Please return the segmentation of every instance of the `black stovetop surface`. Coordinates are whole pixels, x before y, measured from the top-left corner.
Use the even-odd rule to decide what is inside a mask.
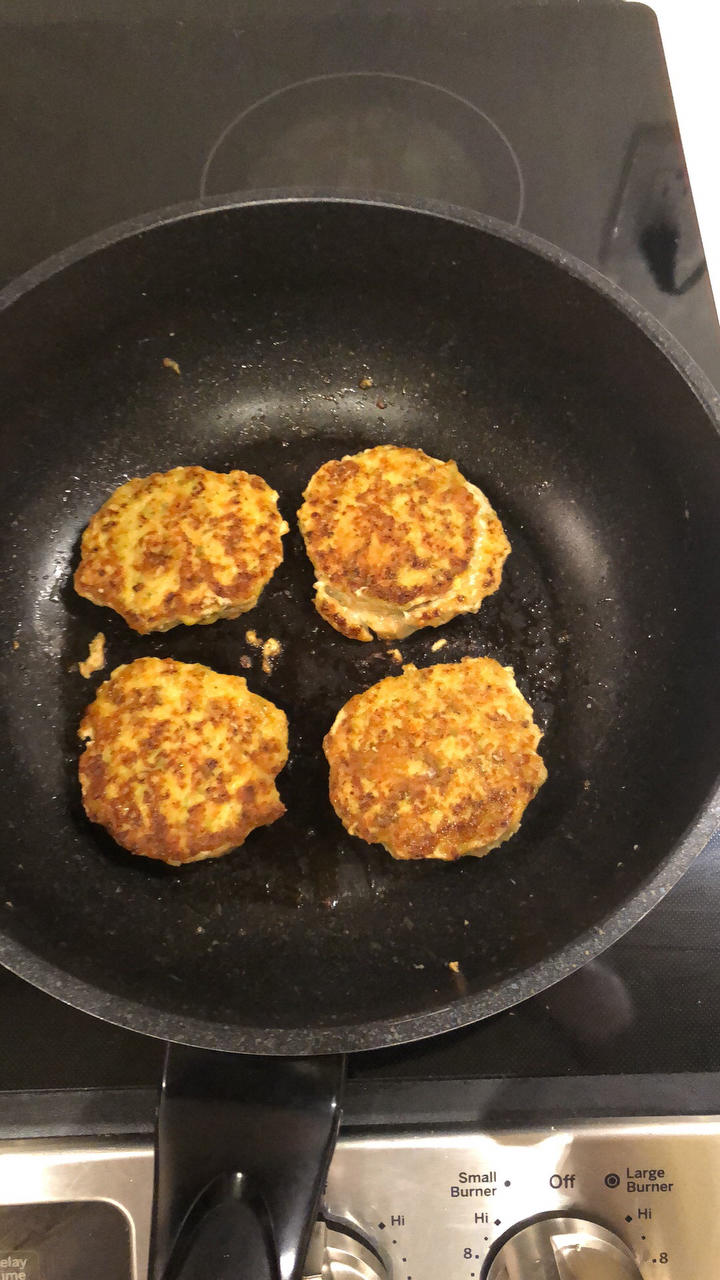
[[[89,234],[143,212],[198,197],[285,187],[372,191],[451,200],[518,223],[594,264],[641,300],[680,340],[720,387],[720,340],[655,20],[644,6],[621,4],[404,3],[207,0],[28,0],[22,9],[0,0],[0,128],[4,198],[0,205],[0,283]],[[716,839],[682,881],[646,920],[598,961],[524,1005],[469,1029],[412,1046],[354,1057],[350,1073],[357,1078],[453,1078],[720,1072],[720,839]],[[99,1022],[58,1003],[1,971],[0,1012],[6,1031],[0,1062],[0,1090],[148,1086],[159,1079],[162,1045]]]

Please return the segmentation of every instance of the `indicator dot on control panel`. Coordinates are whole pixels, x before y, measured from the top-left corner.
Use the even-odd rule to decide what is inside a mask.
[[[383,1230],[385,1229],[386,1225],[384,1222],[380,1222],[379,1224],[378,1222],[378,1229]]]
[[[642,1235],[641,1238],[642,1241],[646,1240],[646,1236],[644,1235]]]
[[[632,1223],[633,1219],[631,1215],[626,1215],[625,1220],[628,1223]]]
[[[501,1221],[500,1219],[496,1219],[494,1222],[494,1225],[497,1226],[501,1225]]]
[[[506,1180],[504,1183],[504,1185],[506,1188],[511,1186],[511,1184],[510,1180]]]

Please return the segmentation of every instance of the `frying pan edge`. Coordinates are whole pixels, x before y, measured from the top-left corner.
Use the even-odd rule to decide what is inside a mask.
[[[263,1054],[296,1055],[362,1050],[409,1042],[466,1025],[516,1004],[542,990],[603,952],[639,921],[673,886],[711,837],[720,820],[720,773],[699,816],[670,850],[657,871],[633,897],[592,928],[533,967],[478,994],[458,998],[449,1005],[409,1017],[319,1028],[257,1030],[168,1014],[113,995],[73,977],[7,936],[0,936],[0,961],[9,969],[46,992],[93,1015],[144,1034],[208,1048]],[[638,326],[678,371],[720,435],[720,396],[681,345],[645,309],[597,271],[533,234],[471,211],[427,201],[349,197],[338,193],[273,191],[250,193],[242,200],[188,202],[121,223],[55,255],[36,266],[0,291],[0,310],[4,310],[38,285],[76,262],[128,237],[188,218],[259,205],[298,203],[370,205],[413,212],[473,227],[527,249],[553,263],[601,294]]]

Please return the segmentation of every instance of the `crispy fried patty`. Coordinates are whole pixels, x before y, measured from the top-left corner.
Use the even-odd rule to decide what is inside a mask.
[[[132,479],[118,488],[91,519],[82,537],[81,562],[73,579],[78,594],[118,612],[133,629],[141,633],[167,630],[179,624],[209,623],[251,610],[283,557],[281,537],[288,529],[277,509],[277,495],[261,477],[238,470],[220,474],[195,465]]]
[[[488,658],[465,658],[459,663],[417,668],[408,665],[398,677],[388,677],[352,698],[340,711],[323,744],[330,767],[330,799],[347,831],[369,842],[380,842],[396,859],[456,859],[467,854],[484,855],[515,834],[526,807],[548,775],[536,748],[542,735],[532,719],[532,711],[515,684],[513,671]]]
[[[219,674],[202,665],[147,657],[116,668],[87,709],[79,727],[79,737],[87,744],[78,764],[83,801],[88,818],[103,825],[118,843],[132,852],[177,865],[221,855],[242,844],[253,828],[274,822],[286,811],[275,788],[275,778],[288,759],[286,715],[270,701],[249,691],[244,678]]]
[[[424,626],[439,626],[460,613],[477,612],[484,597],[497,589],[510,547],[501,524],[485,495],[462,476],[455,463],[433,459],[422,451],[406,447],[382,446],[326,463],[311,477],[297,518],[316,574],[315,605],[322,617],[345,636],[362,641],[372,640],[372,632],[382,638],[401,638]]]

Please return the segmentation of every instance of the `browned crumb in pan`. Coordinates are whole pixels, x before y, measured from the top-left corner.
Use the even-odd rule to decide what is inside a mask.
[[[273,637],[270,637],[262,643],[262,668],[264,673],[270,675],[273,670],[275,660],[279,657],[282,652],[282,646],[279,640]]]
[[[78,671],[86,679],[105,666],[106,661],[105,650],[106,638],[102,632],[98,632],[91,640],[89,646],[88,657],[78,663]]]

